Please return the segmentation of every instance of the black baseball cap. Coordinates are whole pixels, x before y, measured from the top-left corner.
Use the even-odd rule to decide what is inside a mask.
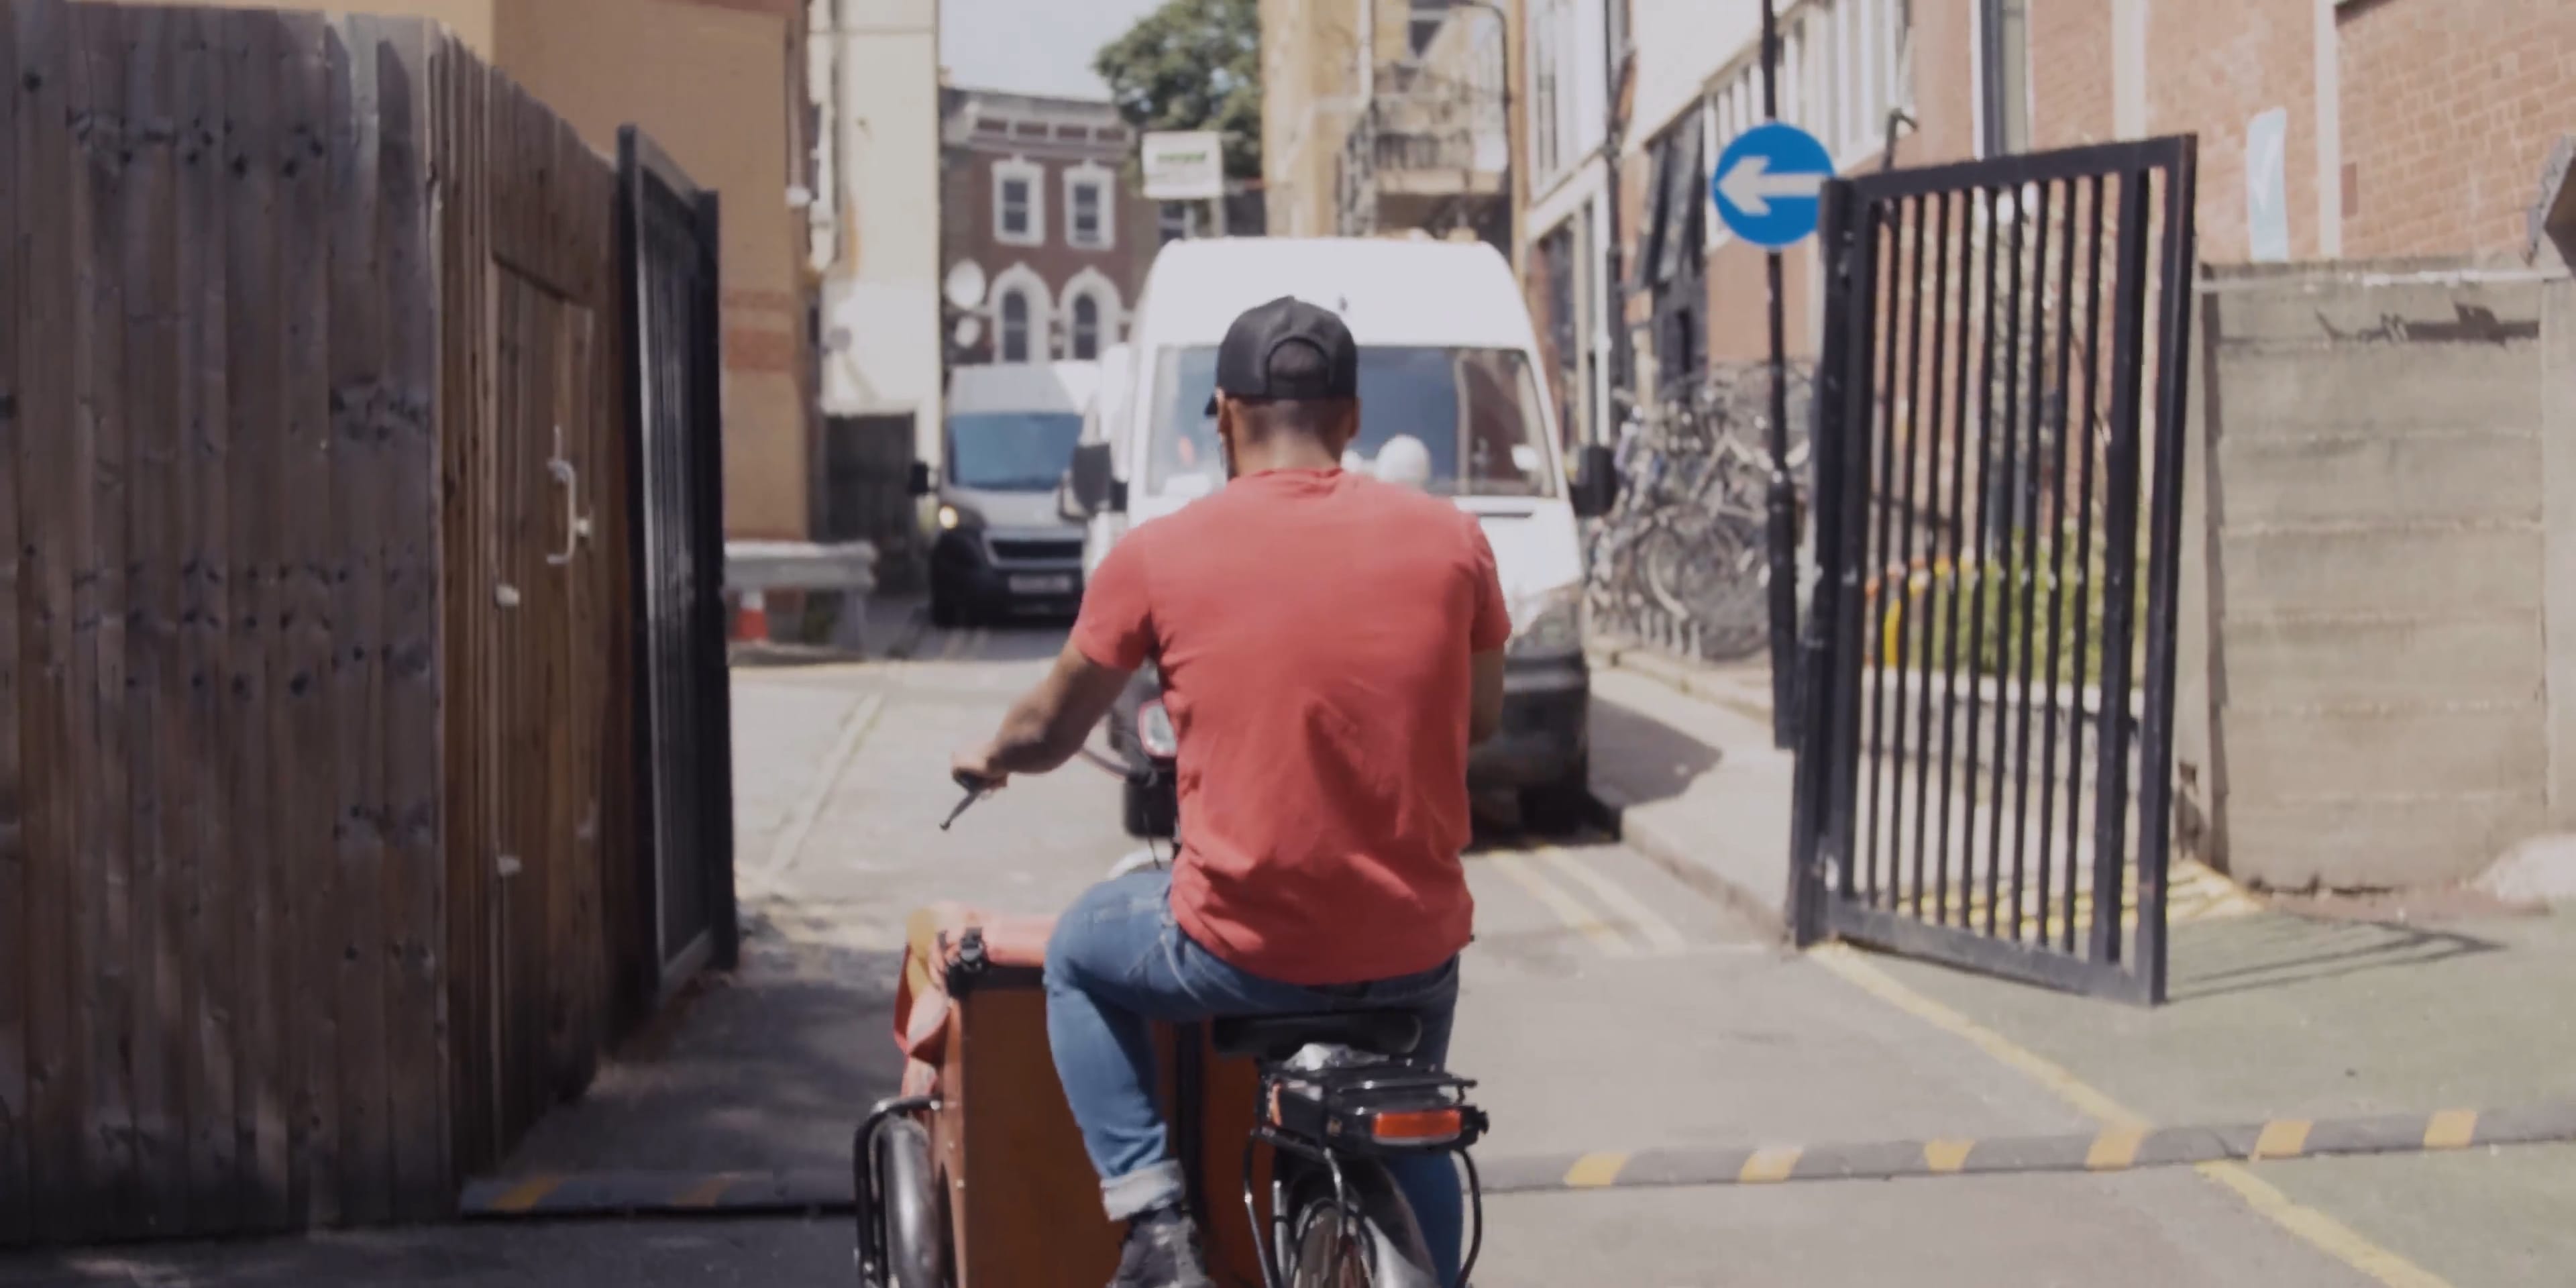
[[[1358,349],[1345,324],[1336,313],[1286,295],[1243,312],[1231,325],[1218,352],[1215,389],[1235,398],[1319,400],[1356,398]],[[1286,378],[1274,377],[1271,370],[1272,357],[1287,345],[1309,345],[1324,358],[1320,378],[1301,372]],[[1216,394],[1210,395],[1205,414],[1216,414]]]

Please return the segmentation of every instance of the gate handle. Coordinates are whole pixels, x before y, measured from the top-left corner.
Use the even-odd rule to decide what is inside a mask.
[[[549,474],[565,488],[566,544],[560,554],[549,554],[547,561],[550,566],[561,567],[571,563],[580,543],[591,536],[593,526],[591,518],[578,512],[578,469],[563,454],[563,428],[558,424],[554,429],[554,455],[547,463]]]

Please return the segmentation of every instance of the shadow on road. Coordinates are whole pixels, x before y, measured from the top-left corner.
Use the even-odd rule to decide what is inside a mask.
[[[2454,931],[2390,923],[2275,914],[2177,925],[2172,931],[2168,999],[2179,1003],[2400,967],[2420,966],[2497,951],[2497,943]]]
[[[846,1165],[851,1133],[872,1103],[895,1092],[903,1068],[890,1034],[899,954],[779,941],[755,929],[745,947],[745,968],[732,976],[709,976],[612,1056],[586,1094],[544,1118],[502,1170],[507,1175],[635,1170],[696,1172],[831,1169]]]
[[[1595,781],[1611,776],[1629,805],[1647,804],[1680,797],[1691,784],[1717,768],[1723,759],[1723,751],[1659,720],[1594,693],[1591,706],[1591,734]]]

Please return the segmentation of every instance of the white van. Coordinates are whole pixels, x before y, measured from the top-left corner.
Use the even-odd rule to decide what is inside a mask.
[[[1247,308],[1288,294],[1340,313],[1360,347],[1361,432],[1345,467],[1371,470],[1391,442],[1411,481],[1479,516],[1493,549],[1513,616],[1503,730],[1473,753],[1470,781],[1480,789],[1515,789],[1533,825],[1565,826],[1588,810],[1588,672],[1583,649],[1583,564],[1576,519],[1605,511],[1614,486],[1607,448],[1586,449],[1581,489],[1570,487],[1544,385],[1534,329],[1509,264],[1491,246],[1416,240],[1259,238],[1181,241],[1164,248],[1153,265],[1112,385],[1105,385],[1065,488],[1065,513],[1087,520],[1086,571],[1131,527],[1170,514],[1225,483],[1213,418],[1206,414],[1218,346],[1232,321]],[[1171,736],[1149,668],[1111,719],[1111,740],[1131,768],[1126,821],[1135,835],[1165,835],[1172,830]]]
[[[935,483],[934,537],[930,563],[931,616],[943,627],[1026,612],[1069,611],[1080,601],[1084,533],[1064,516],[1052,497],[1093,405],[1101,372],[1091,362],[961,365],[950,374],[941,456],[945,466]]]

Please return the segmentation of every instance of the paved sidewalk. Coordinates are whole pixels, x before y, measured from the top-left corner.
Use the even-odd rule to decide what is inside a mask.
[[[1594,794],[1616,818],[1622,839],[1696,889],[1727,904],[1767,934],[1785,938],[1789,839],[1794,757],[1773,746],[1767,673],[1758,668],[1695,668],[1632,651],[1600,650],[1593,657],[1592,769]]]

